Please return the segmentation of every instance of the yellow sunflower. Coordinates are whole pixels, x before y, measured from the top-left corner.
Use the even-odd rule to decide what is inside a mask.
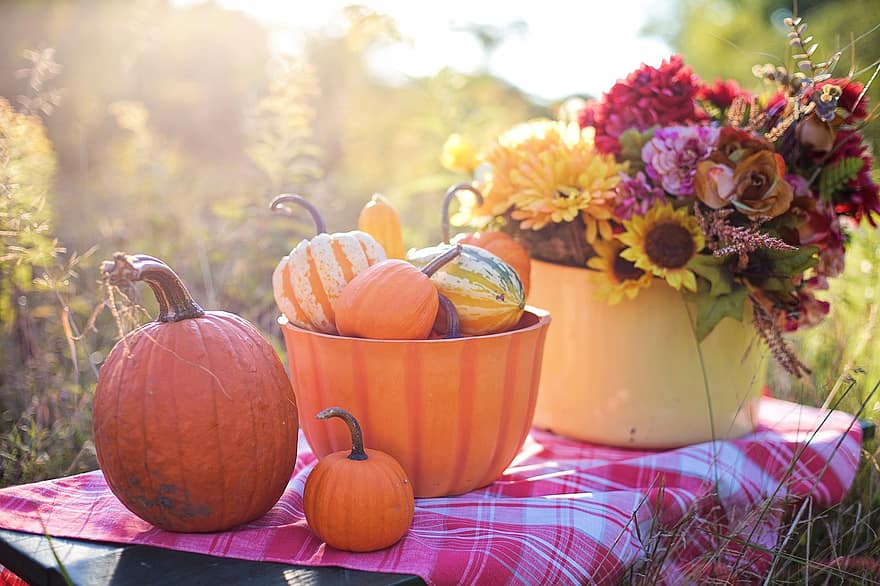
[[[547,120],[537,120],[515,127],[503,135],[481,159],[490,169],[481,186],[485,205],[469,211],[473,217],[501,215],[512,207],[511,218],[520,221],[520,228],[539,230],[550,223],[569,222],[581,214],[587,223],[589,240],[593,241],[598,233],[611,235],[610,211],[615,196],[614,189],[620,181],[619,172],[626,169],[626,165],[617,164],[613,156],[600,153],[594,150],[592,129],[580,129],[577,125]]]
[[[624,222],[625,232],[618,236],[619,240],[628,247],[620,253],[621,258],[634,262],[634,266],[666,280],[668,284],[678,290],[683,286],[687,290],[696,291],[697,285],[694,273],[686,267],[688,263],[705,245],[705,240],[696,218],[690,215],[686,207],[675,209],[669,204],[658,202],[644,216],[634,215],[631,220]]]
[[[622,258],[620,254],[625,247],[619,240],[596,240],[592,246],[598,255],[587,260],[587,265],[597,271],[592,274],[592,279],[600,286],[596,294],[597,298],[606,300],[612,305],[619,303],[624,297],[634,299],[640,290],[651,285],[653,274],[636,267],[632,261]]]

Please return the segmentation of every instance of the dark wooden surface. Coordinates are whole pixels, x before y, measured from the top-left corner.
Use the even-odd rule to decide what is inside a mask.
[[[53,547],[74,586],[123,586],[244,585],[277,586],[308,585],[312,586],[341,585],[385,586],[398,585],[425,585],[418,576],[367,572],[334,567],[311,568],[278,563],[250,561],[216,557],[139,545],[128,546],[55,538],[48,539],[44,536],[5,530],[0,530],[0,563],[35,586],[63,586],[65,581],[52,552]]]

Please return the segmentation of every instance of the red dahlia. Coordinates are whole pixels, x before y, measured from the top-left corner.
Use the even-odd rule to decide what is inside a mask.
[[[708,102],[723,111],[728,109],[732,104],[735,98],[741,96],[748,98],[752,95],[739,86],[737,82],[733,80],[726,80],[716,79],[713,85],[705,84],[699,86],[697,94],[698,99]]]
[[[697,110],[695,99],[699,88],[697,77],[689,66],[684,65],[681,55],[674,55],[667,61],[663,61],[659,68],[643,65],[637,70],[629,74],[625,80],[618,81],[599,101],[588,102],[579,117],[580,127],[591,126],[596,127],[596,146],[601,152],[619,153],[620,147],[617,137],[628,128],[644,130],[656,125],[680,125],[701,120],[704,114]]]

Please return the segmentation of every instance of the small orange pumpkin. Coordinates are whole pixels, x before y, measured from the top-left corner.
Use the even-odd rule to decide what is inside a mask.
[[[530,275],[531,267],[530,256],[526,248],[506,233],[495,230],[464,235],[460,234],[453,239],[455,243],[467,244],[479,247],[491,252],[513,267],[520,278],[527,297],[530,286]],[[475,195],[478,206],[483,204],[482,194],[476,188],[469,184],[459,184],[451,187],[447,190],[443,203],[441,224],[443,243],[450,243],[450,231],[449,208],[451,202],[458,192],[464,190],[470,191]]]
[[[361,211],[358,220],[358,228],[374,237],[383,247],[388,259],[404,259],[406,254],[403,241],[400,219],[398,212],[390,202],[380,194],[376,193]]]
[[[220,311],[204,311],[192,298],[183,283],[165,263],[151,256],[118,254],[101,266],[106,282],[129,290],[137,280],[146,282],[155,293],[159,306],[159,317],[124,336],[112,349],[100,371],[93,410],[93,433],[98,462],[110,489],[131,512],[162,529],[184,532],[219,532],[262,516],[279,500],[292,473],[296,459],[298,418],[294,394],[286,373],[273,348],[253,326],[237,315]]]
[[[408,262],[396,259],[389,259],[371,266],[356,276],[343,290],[336,302],[336,326],[341,335],[375,339],[398,340],[426,339],[430,334],[437,315],[439,304],[438,292],[430,278],[438,269],[461,254],[461,245],[451,248],[420,270]]]
[[[367,552],[386,548],[397,542],[405,535],[412,523],[414,512],[414,498],[412,486],[402,467],[394,458],[383,452],[364,448],[362,432],[358,423],[352,414],[340,407],[332,407],[317,413],[317,419],[340,418],[347,424],[351,436],[352,448],[349,454],[345,449],[322,457],[307,478],[303,496],[304,514],[311,530],[330,546],[346,551]]]
[[[327,234],[323,219],[318,211],[309,201],[298,195],[284,194],[275,198],[270,204],[271,210],[291,214],[284,204],[294,203],[307,209],[315,223],[317,235],[310,240],[303,240],[280,261],[273,274],[273,292],[278,308],[290,322],[306,329],[332,334],[337,333],[335,322],[335,304],[345,285],[366,268],[386,258],[384,249],[371,235],[358,230],[342,233]]]

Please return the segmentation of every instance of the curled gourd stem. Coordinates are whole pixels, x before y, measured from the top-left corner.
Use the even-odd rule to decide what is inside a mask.
[[[462,250],[462,244],[458,244],[436,258],[420,271],[430,278],[435,272],[461,254]]]
[[[447,331],[444,338],[448,339],[459,338],[461,337],[459,316],[455,307],[451,300],[444,295],[438,293],[438,298],[443,311],[445,312],[447,327]]]
[[[341,418],[345,422],[349,429],[352,440],[352,450],[348,457],[350,460],[366,460],[368,457],[364,449],[363,438],[362,432],[359,424],[353,415],[346,410],[339,407],[331,407],[323,410],[316,415],[317,419],[324,420],[333,417]]]
[[[292,208],[283,204],[290,203],[294,203],[306,209],[309,213],[315,225],[316,234],[327,233],[326,226],[323,218],[318,210],[313,204],[303,197],[297,194],[280,194],[271,201],[270,206],[271,211],[281,213],[288,215],[293,215]]]
[[[442,243],[449,243],[450,233],[449,207],[453,198],[461,191],[465,190],[473,193],[476,197],[477,205],[483,205],[484,200],[480,191],[472,185],[467,183],[464,183],[451,186],[445,194],[442,206],[441,224],[442,234]]]
[[[133,282],[142,281],[148,284],[156,297],[159,307],[159,313],[155,321],[164,322],[174,322],[203,316],[205,312],[192,297],[176,273],[164,262],[154,257],[142,254],[132,255],[117,251],[111,261],[104,261],[101,266],[103,279],[112,285],[124,289],[131,289]]]

